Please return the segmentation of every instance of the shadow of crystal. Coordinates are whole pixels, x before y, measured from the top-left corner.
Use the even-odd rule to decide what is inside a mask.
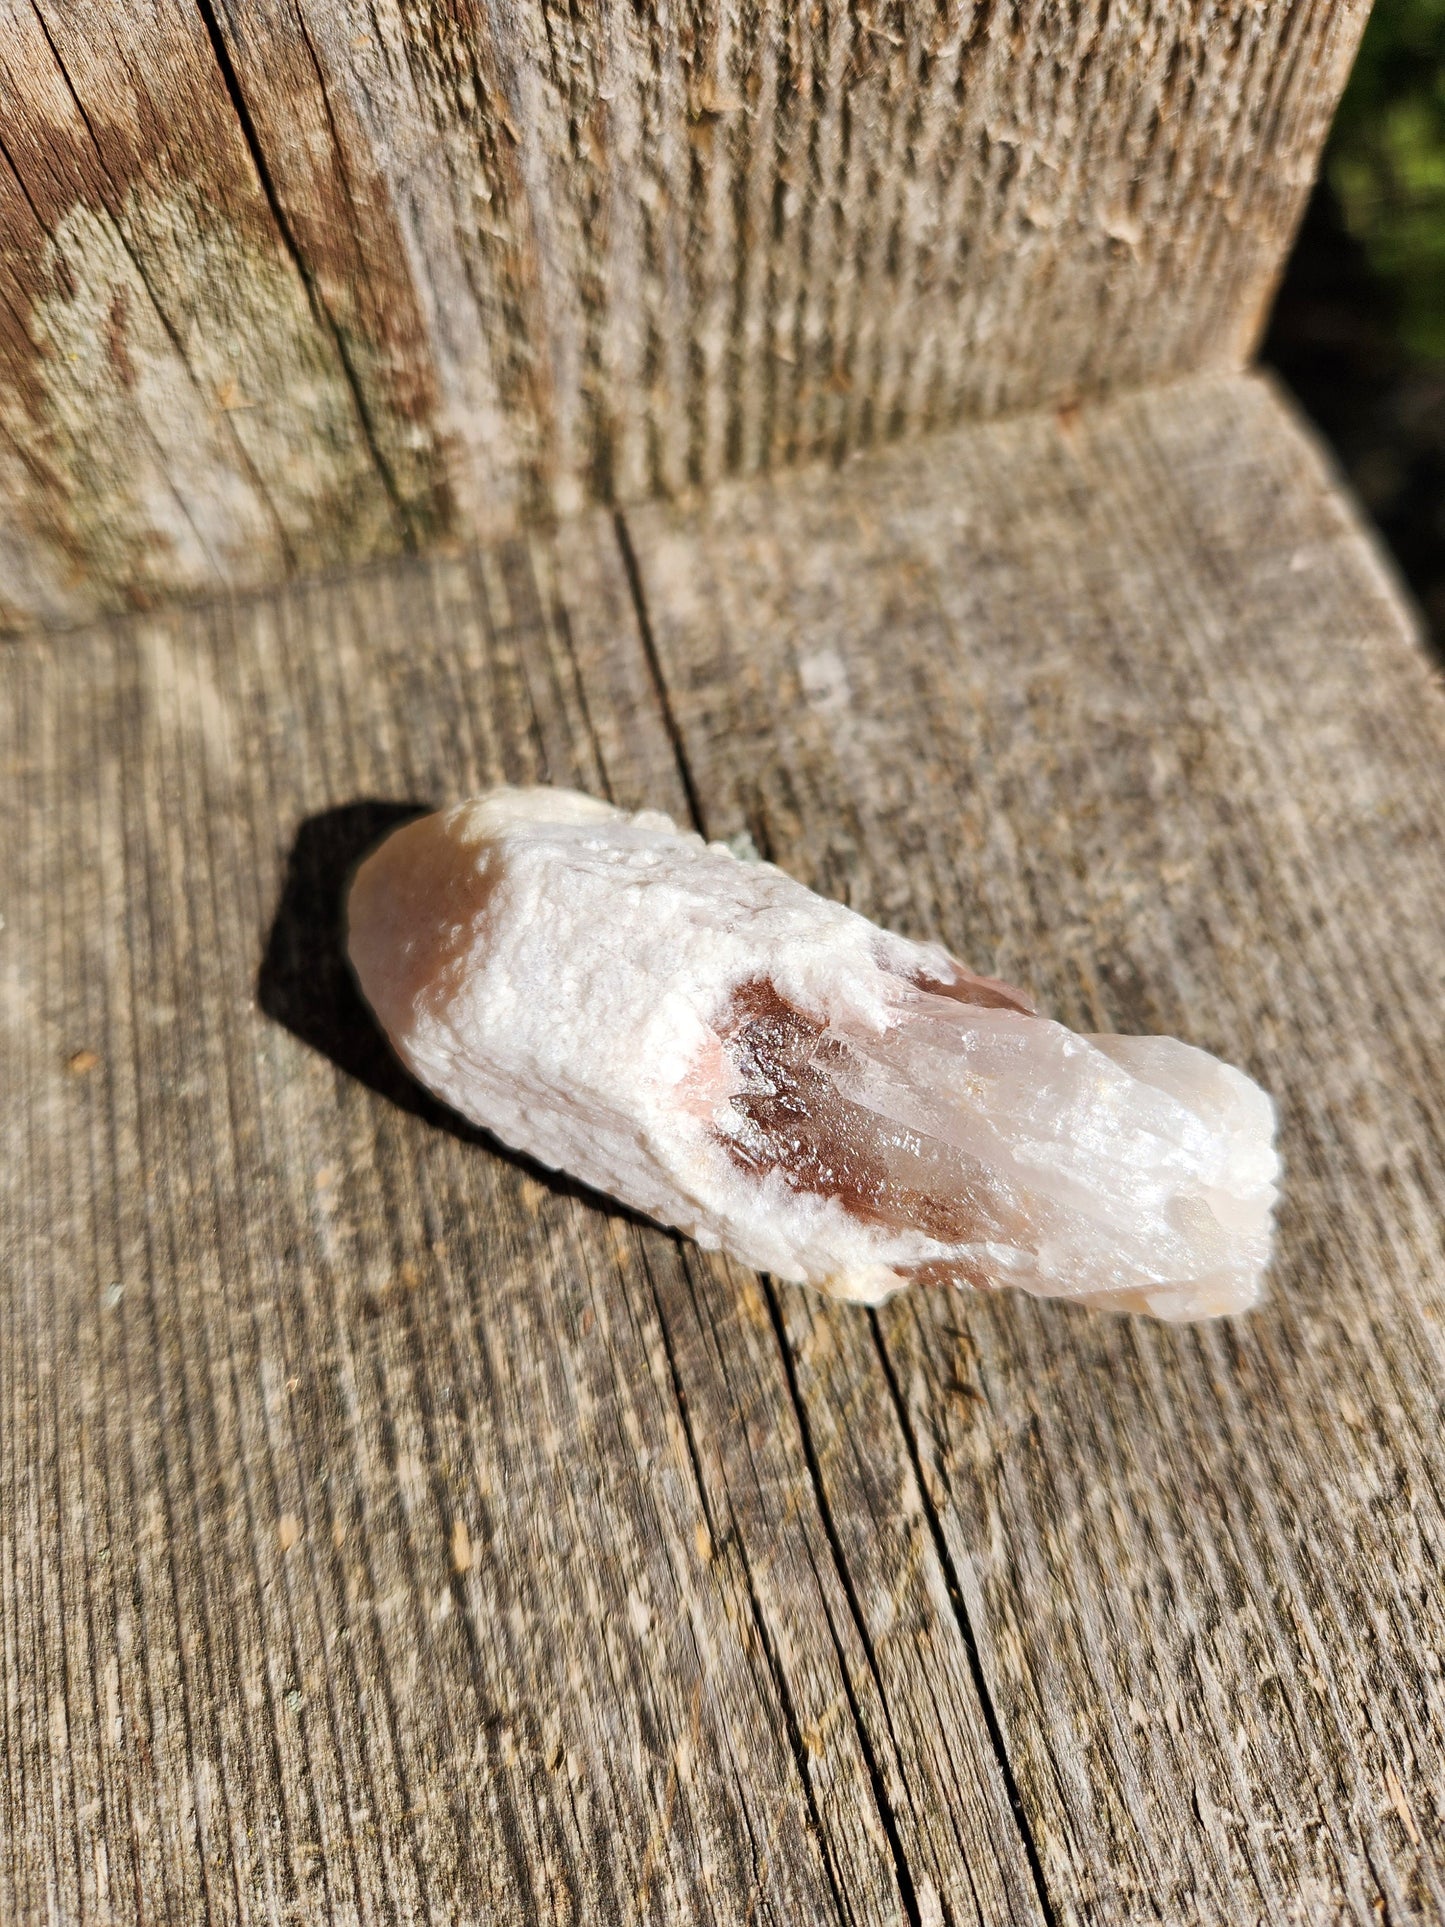
[[[399,1107],[472,1143],[488,1143],[487,1137],[429,1095],[397,1059],[361,995],[345,954],[345,897],[359,862],[390,832],[427,811],[429,804],[369,799],[320,812],[302,823],[289,857],[284,883],[258,976],[257,995],[261,1011],[346,1073]]]
[[[345,901],[352,877],[363,858],[392,831],[436,806],[420,802],[366,799],[321,812],[303,821],[290,854],[280,899],[256,982],[260,1010],[338,1068],[402,1110],[468,1144],[491,1151],[556,1192],[642,1227],[653,1223],[641,1214],[508,1146],[431,1096],[400,1062],[362,996],[346,955]]]

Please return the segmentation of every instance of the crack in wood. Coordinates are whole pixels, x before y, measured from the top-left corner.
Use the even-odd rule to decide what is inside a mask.
[[[688,762],[683,736],[673,709],[670,693],[661,665],[652,628],[642,579],[624,512],[619,509],[613,513],[613,526],[624,569],[644,655],[687,804],[692,827],[706,840],[708,832],[701,798]]]
[[[721,1557],[729,1545],[735,1545],[742,1566],[751,1619],[783,1717],[793,1762],[812,1822],[814,1835],[840,1923],[852,1918],[818,1802],[800,1722],[790,1686],[768,1626],[744,1540],[739,1532],[721,1533],[708,1496],[707,1485],[669,1326],[653,1271],[643,1251],[642,1256],[667,1363],[675,1408],[683,1431],[697,1499],[714,1548],[714,1557]],[[688,1259],[681,1239],[671,1236],[682,1267],[692,1284]]]
[[[764,1277],[763,1284],[788,1394],[798,1432],[809,1482],[837,1578],[896,1749],[888,1713],[887,1696],[868,1624],[860,1605],[847,1557],[836,1527],[812,1437],[806,1407],[798,1385],[795,1362],[783,1320],[775,1281]],[[887,1838],[900,1897],[912,1927],[920,1927],[922,1917],[917,1892],[900,1833],[898,1813],[889,1794],[885,1776],[850,1677],[845,1656],[839,1648],[838,1658],[852,1719],[865,1760],[876,1807]]]
[[[313,313],[330,338],[351,392],[356,416],[372,460],[392,506],[406,549],[417,548],[417,533],[412,514],[399,489],[395,474],[381,446],[372,410],[345,335],[325,301],[281,201],[216,13],[214,0],[195,0],[215,57],[216,63],[276,230],[304,286]]]
[[[968,1659],[969,1667],[990,1740],[1018,1827],[1046,1927],[1059,1927],[1059,1918],[1051,1899],[1037,1843],[1012,1764],[996,1706],[983,1665],[977,1640],[939,1516],[931,1498],[913,1428],[876,1310],[869,1310],[867,1314],[878,1359],[903,1439],[940,1570],[944,1576],[950,1604]]]

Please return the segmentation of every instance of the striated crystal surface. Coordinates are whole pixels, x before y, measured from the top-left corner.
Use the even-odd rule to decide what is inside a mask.
[[[349,952],[363,991],[407,1067],[450,1105],[509,1144],[764,1270],[869,1303],[909,1283],[1003,1286],[1183,1320],[1245,1309],[1258,1298],[1269,1256],[1278,1167],[1271,1100],[1242,1072],[1172,1037],[1081,1036],[1037,1013],[1021,991],[969,971],[938,946],[910,942],[815,894],[770,865],[746,863],[648,811],[633,816],[566,790],[500,790],[399,829],[360,866],[349,900]]]

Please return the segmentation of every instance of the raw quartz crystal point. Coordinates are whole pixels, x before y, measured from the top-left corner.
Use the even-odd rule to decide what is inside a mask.
[[[1277,1172],[1271,1100],[1243,1072],[1170,1037],[1082,1036],[1036,1013],[1023,993],[969,971],[939,947],[906,941],[766,865],[746,863],[651,811],[630,815],[572,791],[501,789],[396,830],[360,867],[349,898],[349,954],[364,993],[408,1069],[449,1105],[511,1146],[760,1269],[868,1304],[911,1282],[1003,1286],[1183,1320],[1243,1310],[1257,1300],[1269,1254]]]

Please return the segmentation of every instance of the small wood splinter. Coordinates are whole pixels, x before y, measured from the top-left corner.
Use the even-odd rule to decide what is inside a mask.
[[[362,990],[408,1069],[448,1104],[510,1145],[760,1269],[868,1304],[911,1282],[1004,1286],[1183,1321],[1243,1310],[1258,1299],[1269,1255],[1278,1170],[1271,1099],[1241,1071],[1171,1037],[1081,1036],[1037,1013],[1022,992],[969,971],[940,948],[897,937],[765,864],[749,864],[652,812],[628,814],[572,791],[501,789],[396,830],[360,867],[349,898],[349,950]]]

